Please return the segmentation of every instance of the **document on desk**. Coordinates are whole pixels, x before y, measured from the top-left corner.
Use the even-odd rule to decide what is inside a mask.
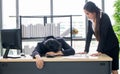
[[[33,57],[29,55],[24,55],[26,56],[21,56],[21,59],[33,59]]]
[[[69,56],[65,56],[62,58],[74,59],[84,59],[88,58],[93,59],[97,59],[99,57],[97,56],[92,56],[88,54],[76,54],[74,55]]]

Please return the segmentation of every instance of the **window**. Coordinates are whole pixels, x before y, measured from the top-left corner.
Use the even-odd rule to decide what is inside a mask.
[[[73,37],[84,38],[85,38],[85,34],[86,36],[85,31],[85,16],[83,11],[83,7],[85,3],[85,0],[53,0],[53,15],[73,15],[72,20],[72,24],[73,26],[72,27],[77,29],[79,31],[78,34],[77,34]],[[56,24],[57,23],[61,23],[62,27],[61,25],[61,30],[63,33],[67,30],[69,29],[70,25],[67,23],[71,22],[66,20],[65,19],[61,21],[60,20],[62,19],[55,19]],[[76,16],[77,15],[79,16]]]
[[[114,12],[114,5],[113,7],[115,0],[110,0],[112,1],[105,0],[105,11],[109,16],[111,20],[113,26],[114,24],[113,16]]]
[[[5,29],[10,28],[16,28],[16,18],[15,17],[11,17],[11,16],[15,16],[16,14],[16,0],[2,0],[2,3],[3,7],[2,5],[3,9],[2,7],[3,11],[2,9],[3,19],[3,28],[7,28]]]
[[[83,7],[85,3],[85,1],[91,1],[95,2],[98,7],[102,9],[102,2],[103,0],[2,0],[2,6],[3,4],[2,8],[3,18],[3,28],[16,28],[17,26],[17,21],[20,21],[18,17],[16,20],[16,15],[23,16],[47,16],[54,15],[52,16],[60,15],[58,16],[68,15],[72,15],[72,27],[78,29],[79,33],[74,36],[73,37],[77,39],[83,38],[83,40],[86,36],[86,26],[85,15],[83,11]],[[65,32],[66,30],[70,28],[70,18],[68,17],[61,17],[59,18],[53,17],[53,22],[51,20],[51,18],[49,18],[47,19],[47,23],[55,23],[56,25],[56,23],[61,25],[60,28],[60,30],[61,34]],[[26,27],[27,26],[31,24],[34,25],[39,24],[43,24],[45,20],[45,24],[46,23],[46,19],[38,18],[23,18],[22,21],[22,25],[23,23]],[[114,13],[113,6],[115,0],[107,1],[109,0],[104,0],[105,5],[105,11],[110,17],[112,20],[112,14]],[[74,47],[83,46],[85,45],[77,45],[78,44],[83,44],[79,42],[81,41],[77,41],[73,43]],[[31,46],[32,43],[28,42],[27,44]],[[65,37],[70,37],[70,34],[69,34]],[[80,48],[76,48],[74,49],[78,49]],[[53,1],[53,3],[50,2]],[[50,5],[53,4],[52,6]],[[112,23],[114,22],[113,20]],[[18,5],[17,4],[18,1]],[[18,8],[16,7],[18,6]],[[53,9],[52,7],[53,5]],[[84,40],[83,43],[84,44]],[[31,48],[33,48],[32,46]],[[27,48],[27,45],[26,46]]]
[[[46,15],[50,15],[50,0],[19,0],[19,15],[24,16],[35,16]]]

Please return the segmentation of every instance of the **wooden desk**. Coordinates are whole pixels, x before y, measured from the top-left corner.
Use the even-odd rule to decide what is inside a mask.
[[[61,57],[49,58],[43,57],[43,59],[45,62],[44,68],[39,70],[38,68],[37,70],[35,63],[35,59],[33,59],[30,57],[21,58],[15,59],[10,59],[12,58],[5,59],[1,58],[0,61],[0,74],[111,74],[111,63],[112,59],[106,55],[104,55],[104,54],[96,58],[89,58],[91,57],[82,58],[77,56],[77,58],[67,57]]]

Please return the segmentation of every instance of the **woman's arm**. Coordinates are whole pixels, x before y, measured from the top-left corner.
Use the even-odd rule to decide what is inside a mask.
[[[93,32],[92,28],[92,24],[89,20],[88,23],[88,30],[86,38],[85,48],[84,52],[87,53],[89,52],[90,43],[92,38]]]

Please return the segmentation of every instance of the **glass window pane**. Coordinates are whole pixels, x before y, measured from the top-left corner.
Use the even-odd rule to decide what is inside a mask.
[[[41,15],[50,15],[50,0],[19,0],[19,9],[20,13],[19,11],[20,15],[25,16],[29,16],[38,15],[36,16]]]
[[[21,22],[22,28],[22,37],[43,37],[44,35],[44,30],[43,32],[44,27],[43,29],[44,25],[44,17],[42,16],[50,15],[50,0],[19,0],[19,12],[20,16],[23,16],[21,21],[23,22]],[[28,30],[30,31],[27,31]]]
[[[2,2],[3,6],[2,5],[3,9],[2,7],[3,11],[2,9],[3,12],[3,28],[16,28],[16,18],[15,17],[11,17],[11,16],[15,16],[16,14],[16,0],[2,0],[3,4]]]
[[[114,7],[113,6],[116,0],[110,0],[112,1],[106,0],[105,1],[105,11],[109,16],[111,20],[112,24],[114,24],[113,16],[114,12]]]
[[[53,0],[53,14],[56,15],[73,15],[72,18],[72,22],[73,28],[75,28],[79,31],[78,34],[77,34],[73,37],[77,38],[77,37],[81,38],[85,38],[85,34],[86,36],[85,31],[85,16],[83,11],[83,7],[85,3],[85,0]],[[71,21],[63,20],[62,21],[63,22],[67,22],[65,23],[61,23],[62,26],[60,26],[60,32],[64,32],[62,33],[66,32],[66,28],[70,28],[70,22]],[[62,22],[61,21],[60,19],[54,19],[54,22],[58,23]],[[74,16],[74,15],[78,15],[79,16]],[[69,23],[69,24],[65,24],[68,23]]]
[[[53,8],[54,13],[53,11],[54,15],[79,15],[83,14],[83,8],[85,1],[86,0],[53,0],[53,4],[54,10]]]

